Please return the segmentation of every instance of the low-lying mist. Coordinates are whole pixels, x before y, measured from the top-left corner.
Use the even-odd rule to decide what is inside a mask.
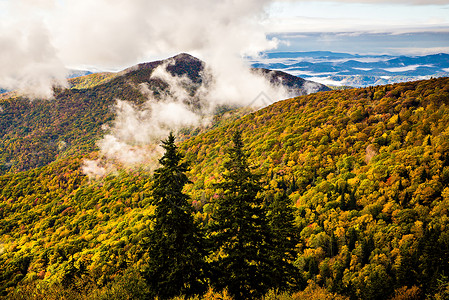
[[[176,63],[175,59],[171,59],[162,64],[153,71],[149,79],[160,80],[168,86],[163,92],[155,94],[147,82],[141,83],[136,87],[147,99],[144,104],[137,105],[123,99],[117,99],[114,109],[116,113],[116,118],[109,126],[105,126],[105,135],[97,144],[100,150],[100,157],[96,160],[87,160],[83,167],[83,171],[92,178],[101,176],[115,171],[119,168],[142,167],[152,170],[157,166],[157,158],[161,156],[160,141],[168,135],[170,131],[177,133],[180,129],[208,125],[218,107],[223,106],[239,107],[246,106],[257,108],[270,104],[276,100],[287,98],[288,92],[285,86],[272,84],[268,78],[260,73],[252,72],[249,68],[242,65],[232,77],[231,72],[223,74],[224,69],[216,69],[208,67],[201,71],[201,83],[195,83],[187,75],[176,76],[167,71],[167,67]],[[262,93],[264,98],[259,97]]]

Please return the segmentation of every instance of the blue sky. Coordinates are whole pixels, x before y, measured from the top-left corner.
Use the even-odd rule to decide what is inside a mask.
[[[325,51],[342,52],[356,54],[378,54],[401,55],[424,55],[440,53],[449,53],[449,32],[441,31],[427,31],[425,32],[392,33],[384,32],[380,33],[362,32],[334,32],[302,33],[273,33],[268,36],[277,39],[281,41],[278,47],[274,51]]]
[[[442,52],[449,53],[449,1],[405,1],[393,0],[388,2],[384,1],[348,1],[285,1],[272,3],[267,9],[267,17],[264,22],[266,30],[270,37],[275,37],[281,40],[277,51],[304,51],[323,50],[356,53],[372,53],[421,55]]]
[[[434,29],[444,27],[449,29],[449,2],[445,1],[435,1],[443,4],[432,4],[431,0],[422,2],[428,4],[412,4],[412,1],[395,1],[383,2],[374,0],[369,3],[355,1],[292,1],[274,2],[267,8],[268,18],[267,22],[271,32],[294,32],[298,30],[308,32],[339,31],[390,31]]]

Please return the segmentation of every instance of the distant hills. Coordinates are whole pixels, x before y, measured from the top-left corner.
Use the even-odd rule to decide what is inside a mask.
[[[277,52],[267,53],[261,58],[252,59],[251,62],[254,67],[274,69],[283,71],[293,75],[302,77],[322,83],[330,85],[347,85],[357,87],[379,85],[445,76],[449,76],[449,54],[438,54],[422,56],[400,56],[378,55],[356,55],[345,53],[339,53],[324,51],[316,51],[314,52]]]
[[[94,72],[87,70],[70,69],[68,73],[68,78],[74,78],[87,75],[93,74]]]

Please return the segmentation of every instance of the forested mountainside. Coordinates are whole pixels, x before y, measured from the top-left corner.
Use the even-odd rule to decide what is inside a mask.
[[[312,279],[334,291],[362,299],[386,299],[399,286],[419,287],[422,298],[447,287],[446,274],[448,266],[449,243],[447,228],[447,216],[449,173],[449,109],[449,78],[315,94],[281,102],[247,116],[234,123],[188,140],[182,146],[192,163],[192,193],[206,212],[213,208],[214,184],[221,180],[221,160],[227,140],[220,138],[237,129],[242,130],[245,143],[250,152],[250,158],[261,174],[265,174],[267,194],[273,191],[286,191],[297,210],[297,223],[302,241],[298,244],[300,254],[296,263],[307,279]]]
[[[107,124],[115,117],[113,107],[117,99],[123,99],[138,106],[145,102],[148,96],[142,87],[144,85],[156,95],[164,94],[170,84],[159,78],[151,78],[153,71],[162,64],[167,64],[166,70],[173,76],[187,76],[191,81],[191,85],[184,87],[190,91],[196,90],[202,81],[202,72],[206,64],[198,59],[187,54],[180,54],[170,59],[141,64],[118,73],[96,73],[68,80],[72,88],[55,90],[55,99],[51,101],[45,100],[30,100],[19,96],[13,93],[3,96],[0,100],[0,139],[2,146],[0,153],[0,174],[10,171],[21,171],[43,166],[60,158],[76,154],[86,154],[96,149],[95,142],[103,135],[102,125]],[[307,93],[304,85],[307,83],[313,85],[314,91],[329,90],[325,86],[317,84],[280,72],[272,72],[270,77],[273,82],[285,85],[293,95],[302,95]],[[268,70],[261,70],[265,75]],[[307,86],[308,92],[311,88]]]
[[[449,296],[449,220],[447,214],[449,203],[449,78],[435,79],[384,86],[318,93],[282,101],[233,121],[226,122],[178,144],[191,168],[187,174],[191,182],[184,190],[190,197],[195,219],[205,231],[222,193],[218,185],[228,176],[224,167],[232,135],[239,130],[254,173],[259,174],[264,189],[259,193],[268,207],[278,195],[287,194],[295,220],[291,232],[297,239],[294,258],[290,262],[300,276],[287,299],[347,297],[351,299],[443,299]],[[32,296],[36,299],[41,295],[54,298],[110,298],[143,296],[148,288],[142,274],[148,262],[148,239],[153,229],[153,175],[140,170],[124,171],[92,182],[82,173],[80,167],[85,156],[95,157],[93,144],[100,133],[96,126],[113,117],[107,109],[107,92],[122,93],[132,97],[135,90],[113,89],[115,79],[88,90],[69,90],[61,92],[69,99],[82,93],[96,93],[76,103],[84,108],[72,116],[63,101],[47,105],[58,105],[74,121],[56,127],[44,125],[54,117],[50,107],[47,113],[11,114],[7,119],[10,128],[23,123],[16,134],[9,130],[11,145],[2,163],[6,164],[22,153],[19,147],[34,149],[36,136],[28,136],[31,131],[47,142],[49,150],[60,156],[59,160],[21,167],[8,167],[9,172],[0,177],[0,292],[6,297]],[[58,143],[61,136],[67,144],[76,142],[80,131],[83,138],[78,149],[64,153]],[[7,112],[16,103],[18,110],[32,111],[36,102],[20,102],[2,102]],[[28,163],[31,156],[20,160]]]

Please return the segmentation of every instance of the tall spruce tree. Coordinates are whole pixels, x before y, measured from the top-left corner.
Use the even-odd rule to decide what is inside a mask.
[[[193,217],[193,207],[188,203],[189,196],[183,193],[183,188],[189,181],[186,175],[188,164],[182,161],[183,157],[178,151],[173,134],[171,133],[162,145],[166,152],[160,160],[161,167],[155,171],[152,189],[152,203],[155,207],[154,222],[154,227],[150,235],[148,249],[149,261],[145,276],[153,295],[161,299],[165,299],[180,295],[189,296],[203,293],[206,287],[204,279],[205,255],[203,239]]]
[[[238,130],[233,136],[233,147],[227,150],[229,157],[224,166],[226,170],[223,175],[224,181],[216,186],[222,190],[222,196],[216,200],[210,231],[210,236],[215,248],[214,259],[214,276],[212,282],[218,290],[227,288],[229,293],[236,299],[252,299],[262,297],[272,286],[271,281],[270,242],[270,232],[266,215],[266,209],[263,204],[263,199],[257,195],[261,189],[258,176],[253,174],[248,164],[247,156],[243,148],[241,134]]]
[[[295,225],[294,211],[290,200],[285,192],[280,192],[270,197],[268,218],[272,236],[272,240],[273,246],[272,250],[273,272],[272,281],[275,289],[282,291],[299,289],[303,287],[304,282],[298,269],[293,264],[297,254],[295,250],[296,246],[299,241],[299,237],[298,230]]]

